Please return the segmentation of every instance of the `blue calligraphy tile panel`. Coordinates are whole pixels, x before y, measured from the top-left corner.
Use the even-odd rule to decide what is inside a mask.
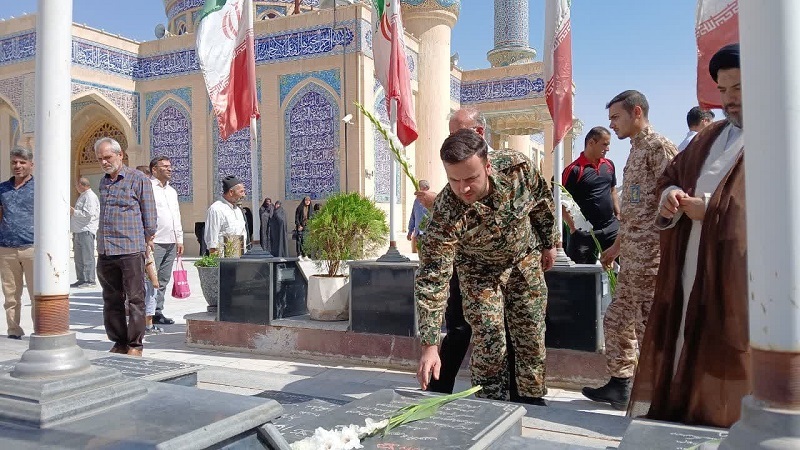
[[[36,37],[35,32],[27,31],[20,34],[8,36],[0,40],[0,65],[10,64],[32,59],[35,57],[36,45]]]
[[[152,110],[155,105],[159,103],[161,99],[168,95],[173,95],[179,98],[185,102],[190,108],[192,104],[192,89],[188,87],[178,89],[150,92],[145,94],[145,118],[149,118]]]
[[[355,39],[354,24],[333,29],[331,26],[308,30],[258,37],[255,44],[256,63],[265,63],[280,60],[307,59],[323,54],[341,54],[340,47],[350,51],[355,50]]]
[[[462,105],[500,101],[519,100],[543,97],[545,85],[542,74],[532,74],[525,76],[499,79],[464,82],[461,83],[460,97]]]
[[[199,8],[203,6],[206,0],[180,0],[175,2],[171,8],[167,12],[167,16],[170,21],[176,16],[191,9],[195,8]]]
[[[450,81],[450,96],[451,100],[460,103],[461,99],[461,80],[451,74]]]
[[[185,49],[166,54],[143,57],[139,58],[138,62],[132,74],[133,78],[138,80],[163,78],[187,74],[200,70],[199,62],[194,49]]]
[[[88,106],[97,104],[98,103],[92,100],[87,100],[89,101],[78,101],[72,102],[71,107],[71,113],[73,118],[74,118],[76,114],[77,114],[86,107]]]
[[[12,147],[16,145],[19,139],[19,120],[14,117],[10,117],[11,145]]]
[[[373,128],[374,153],[375,166],[374,171],[375,195],[375,201],[381,203],[390,203],[390,186],[391,162],[394,157],[388,143],[381,134]],[[375,93],[374,111],[381,122],[388,129],[390,125],[385,92],[381,86]],[[394,174],[396,183],[395,187],[396,199],[397,204],[401,204],[401,179],[399,167],[397,166]]]
[[[129,122],[134,134],[137,143],[141,143],[139,110],[140,112],[140,94],[137,92],[129,91],[113,87],[72,79],[72,92],[73,98],[85,92],[93,92],[101,96],[118,108],[121,113]]]
[[[72,47],[72,60],[73,64],[89,67],[93,69],[134,78],[138,64],[138,58],[136,54],[124,51],[83,39],[73,38]]]
[[[188,110],[178,102],[171,98],[167,98],[155,112],[153,118],[150,122],[150,157],[163,156],[169,157],[173,170],[170,184],[177,192],[180,202],[193,202],[192,165],[192,145],[191,116]]]
[[[312,78],[319,80],[325,83],[339,95],[341,95],[341,79],[339,69],[332,69],[323,71],[307,72],[281,76],[279,84],[280,90],[280,102],[282,105],[286,97],[291,91],[295,87],[303,81],[307,79]]]
[[[290,100],[285,110],[285,198],[289,200],[299,200],[307,195],[314,199],[323,199],[339,191],[340,184],[339,161],[339,107],[336,99],[321,85],[311,82],[302,87]]]
[[[222,192],[221,180],[226,176],[233,175],[243,181],[246,191],[245,201],[250,201],[253,194],[252,171],[250,141],[250,126],[246,127],[230,136],[227,140],[222,140],[219,134],[219,128],[209,100],[208,109],[211,118],[209,125],[212,130],[213,142],[216,143],[213,156],[213,173],[217,177],[213,180],[215,197],[221,196]],[[261,117],[256,122],[256,137],[255,162],[259,180],[263,180],[262,166]],[[261,106],[261,80],[257,78],[257,97],[260,108]],[[255,193],[256,198],[261,198],[263,190],[263,181],[259,185],[259,191]]]

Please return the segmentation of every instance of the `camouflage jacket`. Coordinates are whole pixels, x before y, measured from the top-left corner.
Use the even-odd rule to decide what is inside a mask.
[[[482,276],[500,273],[520,263],[531,251],[555,247],[560,241],[561,228],[555,226],[554,208],[551,190],[542,176],[527,157],[518,152],[501,150],[489,153],[489,157],[493,170],[489,177],[493,190],[486,198],[469,205],[457,197],[448,184],[436,198],[420,250],[420,266],[416,276],[415,297],[418,313],[419,335],[424,345],[437,345],[454,262],[460,274]]]
[[[652,275],[656,275],[659,258],[659,230],[653,226],[658,210],[657,181],[671,160],[677,153],[677,149],[671,141],[648,126],[631,139],[632,147],[623,172],[623,188],[620,197],[621,208],[620,227],[617,238],[620,242],[622,264],[644,270]]]

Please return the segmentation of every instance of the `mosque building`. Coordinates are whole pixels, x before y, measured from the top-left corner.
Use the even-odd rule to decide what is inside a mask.
[[[172,184],[179,194],[187,254],[197,254],[199,246],[192,232],[195,223],[204,221],[207,208],[221,192],[220,178],[234,174],[244,181],[249,195],[283,201],[289,214],[306,194],[317,202],[336,192],[355,191],[372,198],[388,211],[391,170],[389,147],[352,105],[356,102],[371,106],[384,121],[388,121],[384,91],[374,76],[370,1],[353,0],[254,0],[256,71],[260,113],[258,122],[255,158],[251,160],[249,128],[239,131],[225,141],[220,139],[195,51],[195,28],[205,0],[163,0],[167,25],[156,27],[155,40],[140,42],[84,25],[72,24],[72,130],[70,170],[74,178],[87,177],[96,188],[103,173],[92,149],[97,138],[111,136],[121,143],[129,166],[147,164],[154,155],[169,155],[174,168]],[[544,99],[544,67],[529,44],[528,0],[494,0],[494,47],[487,56],[492,68],[465,71],[458,67],[458,55],[451,47],[451,35],[462,6],[460,0],[402,0],[402,13],[420,138],[406,150],[418,178],[428,179],[437,191],[447,182],[437,153],[448,132],[448,113],[464,106],[474,106],[488,118],[488,139],[493,148],[511,148],[529,155],[548,179],[552,176],[553,125]],[[0,21],[0,155],[6,155],[16,144],[36,150],[35,119],[35,89],[36,18],[34,14]],[[413,186],[397,173],[397,230],[404,230],[413,200]],[[572,138],[581,132],[576,126],[566,140],[564,161],[572,161]],[[0,180],[11,176],[8,157],[0,157]],[[256,194],[251,192],[253,164],[259,177]],[[352,113],[352,124],[341,120]]]

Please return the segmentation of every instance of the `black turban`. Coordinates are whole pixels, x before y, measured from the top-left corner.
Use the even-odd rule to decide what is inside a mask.
[[[713,55],[709,63],[709,71],[714,82],[717,82],[717,76],[719,70],[735,68],[740,68],[740,48],[739,43],[735,43],[724,46]]]
[[[235,176],[226,176],[222,181],[223,193],[227,192],[235,186],[239,184],[243,184],[244,183]]]

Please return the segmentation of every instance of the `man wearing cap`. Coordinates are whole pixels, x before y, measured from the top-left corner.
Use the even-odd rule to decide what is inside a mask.
[[[222,181],[222,198],[213,203],[208,209],[205,224],[205,233],[204,238],[210,254],[217,254],[224,243],[225,236],[241,236],[244,244],[247,245],[247,229],[244,214],[237,204],[245,195],[245,188],[243,182],[234,176],[227,176]]]
[[[739,419],[741,399],[751,391],[746,261],[747,257],[741,81],[738,44],[732,44],[719,50],[710,60],[709,71],[719,90],[726,120],[714,123],[702,130],[668,166],[658,181],[659,202],[655,226],[661,230],[661,259],[649,324],[644,337],[629,413],[654,419],[727,428]]]

